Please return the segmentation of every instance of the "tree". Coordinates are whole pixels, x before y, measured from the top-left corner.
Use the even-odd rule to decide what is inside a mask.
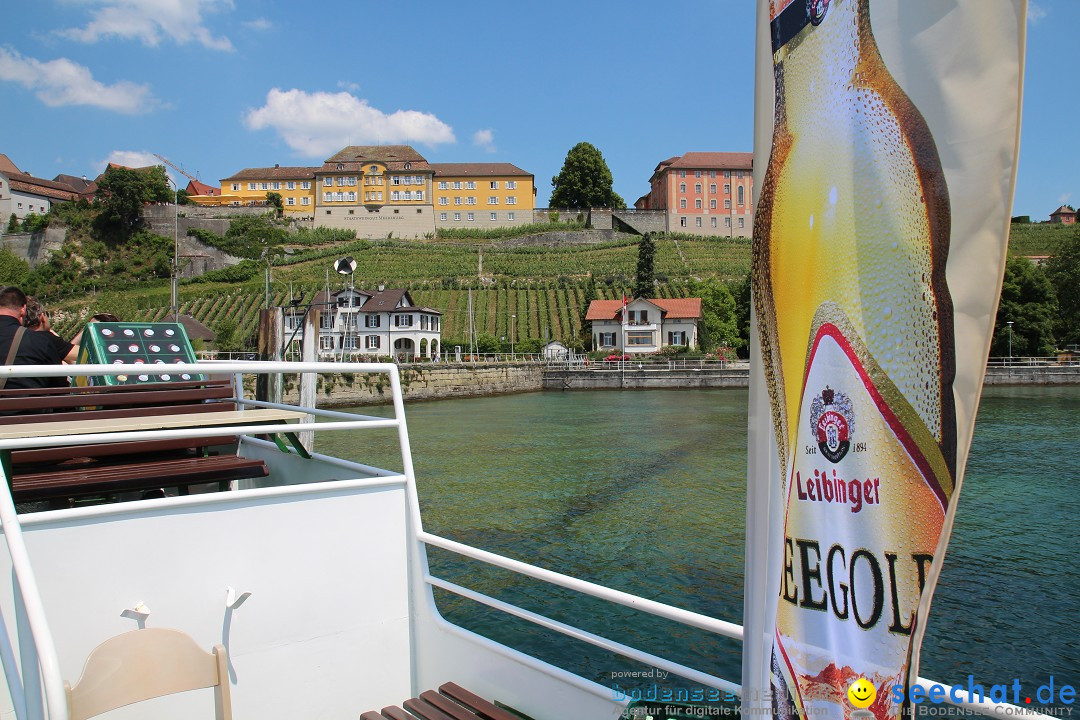
[[[492,354],[500,352],[501,344],[498,338],[491,334],[487,333],[479,333],[476,339],[476,349],[479,354]]]
[[[176,199],[170,184],[164,165],[158,165],[136,171],[141,176],[142,186],[142,202],[147,203],[172,203]]]
[[[139,172],[127,168],[109,167],[98,184],[96,203],[102,207],[95,223],[99,231],[108,236],[118,232],[123,235],[130,234],[141,222],[141,213],[145,188],[143,177]]]
[[[740,341],[736,317],[736,303],[729,288],[720,281],[709,279],[692,285],[692,291],[702,299],[701,346],[710,351],[720,347],[738,348]]]
[[[140,226],[142,206],[146,203],[172,203],[174,198],[164,167],[158,166],[137,170],[121,167],[109,166],[98,184],[96,201],[102,209],[95,222],[98,231],[106,235],[119,234],[124,237]]]
[[[743,279],[736,285],[733,293],[736,306],[736,322],[740,340],[740,344],[737,348],[741,357],[749,357],[750,324],[752,296],[751,273],[747,272]]]
[[[1080,229],[1062,242],[1059,251],[1045,262],[1045,273],[1055,291],[1058,307],[1055,323],[1055,336],[1062,347],[1080,344]]]
[[[578,341],[581,347],[585,349],[592,349],[592,334],[590,325],[586,318],[589,307],[593,301],[597,299],[597,291],[594,277],[590,274],[585,286],[583,301],[580,310],[579,337]]]
[[[0,282],[4,285],[12,285],[23,287],[30,272],[29,264],[23,259],[18,256],[7,247],[0,247]]]
[[[218,349],[223,352],[238,352],[241,348],[241,344],[236,320],[232,318],[222,318],[215,323],[214,327],[215,339],[215,343]]]
[[[283,213],[283,206],[284,208],[282,197],[278,192],[267,192],[266,199],[268,205],[276,209],[277,217],[281,217]]]
[[[653,239],[653,233],[645,233],[639,241],[636,276],[636,283],[634,291],[635,297],[651,298],[655,292],[654,268],[655,254],[655,245]]]
[[[991,356],[1006,356],[1010,355],[1010,335],[1011,339],[1011,355],[1016,356],[1047,356],[1055,351],[1053,324],[1057,309],[1053,288],[1045,273],[1028,259],[1021,256],[1013,256],[1007,261],[991,350]],[[1008,324],[1011,320],[1013,324],[1011,331]]]
[[[589,208],[593,207],[614,208],[625,208],[625,203],[621,197],[614,192],[612,174],[599,150],[590,143],[582,142],[576,145],[568,152],[559,175],[552,178],[553,191],[549,201],[550,207],[575,208]]]
[[[18,218],[15,213],[11,213],[8,222],[6,233],[13,233],[18,232],[19,226]]]
[[[49,218],[47,214],[43,215],[39,215],[35,213],[29,213],[23,218],[22,227],[23,232],[35,233],[40,232],[46,229],[49,223]]]

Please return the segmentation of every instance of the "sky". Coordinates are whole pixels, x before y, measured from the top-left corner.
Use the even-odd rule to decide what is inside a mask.
[[[281,0],[4,0],[0,34],[0,148],[22,171],[50,179],[61,173],[95,178],[110,161],[130,166],[160,164],[159,155],[211,186],[246,167],[317,165],[346,145],[411,144],[431,162],[509,162],[536,176],[537,207],[546,207],[552,184],[570,148],[585,140],[600,149],[614,176],[615,191],[630,205],[648,190],[649,178],[659,161],[691,151],[752,151],[755,4],[750,0],[675,0],[662,6],[640,0],[513,2],[424,0],[407,4],[364,0],[312,4]],[[1080,0],[1030,0],[1020,164],[1013,213],[1044,221],[1061,204],[1080,201],[1075,145],[1080,96],[1076,84]],[[182,188],[187,179],[170,169]]]

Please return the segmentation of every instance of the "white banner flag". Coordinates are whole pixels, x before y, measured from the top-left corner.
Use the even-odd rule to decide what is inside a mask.
[[[755,185],[759,190],[754,229],[754,306],[759,370],[752,393],[744,688],[746,707],[784,717],[894,717],[908,703],[892,689],[914,681],[933,588],[942,566],[974,423],[1003,273],[1018,148],[1025,4],[1018,0],[760,0]]]

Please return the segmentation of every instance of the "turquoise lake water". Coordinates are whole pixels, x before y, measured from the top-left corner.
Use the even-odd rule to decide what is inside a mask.
[[[735,389],[696,391],[597,391],[551,392],[409,404],[406,409],[425,530],[566,574],[741,624],[744,540],[747,392]],[[944,683],[965,682],[970,673],[985,684],[1008,683],[1018,677],[1025,688],[1049,681],[1080,686],[1080,574],[1075,555],[1080,545],[1080,450],[1080,387],[988,387],[983,397],[953,535],[929,621],[920,674]],[[740,643],[556,588],[431,549],[433,574],[556,619],[739,683]],[[450,620],[599,682],[611,684],[613,673],[646,668],[436,589],[440,609]],[[400,470],[391,433],[366,439],[337,433],[320,435],[317,451]],[[364,408],[365,414],[388,414],[384,409]]]

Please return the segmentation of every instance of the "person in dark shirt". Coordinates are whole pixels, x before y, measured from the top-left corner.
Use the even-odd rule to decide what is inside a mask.
[[[45,365],[77,362],[78,346],[68,342],[49,331],[27,331],[23,333],[11,365]],[[18,287],[8,286],[0,290],[0,362],[6,364],[12,343],[19,328],[25,326],[27,297]],[[40,388],[53,386],[52,378],[25,377],[12,377],[4,384],[5,388]]]

